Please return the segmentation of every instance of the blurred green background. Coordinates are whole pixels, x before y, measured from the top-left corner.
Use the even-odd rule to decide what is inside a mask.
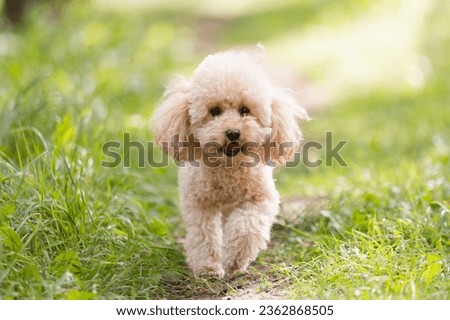
[[[324,141],[327,130],[333,132],[333,141],[348,140],[341,154],[349,166],[309,168],[302,166],[276,171],[277,185],[286,203],[303,203],[283,212],[274,230],[274,245],[253,267],[263,275],[255,280],[260,292],[288,288],[283,295],[292,298],[428,298],[447,299],[449,294],[450,104],[450,4],[444,0],[416,1],[397,0],[369,1],[290,0],[286,1],[152,1],[87,0],[81,1],[33,1],[20,23],[13,25],[5,20],[0,26],[0,299],[181,298],[220,296],[224,291],[192,277],[185,265],[181,246],[177,241],[183,234],[177,206],[176,165],[165,168],[139,167],[134,153],[131,168],[103,168],[102,145],[108,141],[121,141],[127,131],[133,140],[144,142],[153,140],[147,124],[170,77],[177,73],[189,76],[204,56],[217,51],[262,43],[271,59],[294,75],[292,82],[300,90],[301,99],[315,120],[302,124],[306,140]],[[234,283],[225,285],[230,295],[237,290]]]

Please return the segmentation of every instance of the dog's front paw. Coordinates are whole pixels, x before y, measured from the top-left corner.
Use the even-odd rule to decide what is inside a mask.
[[[210,277],[219,278],[223,278],[225,274],[225,272],[221,265],[211,265],[207,266],[203,266],[199,267],[194,270],[194,273],[196,277],[207,278],[212,278]]]
[[[222,261],[226,274],[232,274],[238,272],[246,272],[251,262],[255,261],[259,251],[267,248],[267,239],[260,235],[255,233],[243,234],[239,234],[233,237],[229,237],[226,242],[225,250]]]
[[[240,259],[234,258],[236,259],[229,259],[225,265],[225,272],[227,275],[231,275],[239,273],[246,273],[248,268],[248,267],[253,260],[251,259]]]

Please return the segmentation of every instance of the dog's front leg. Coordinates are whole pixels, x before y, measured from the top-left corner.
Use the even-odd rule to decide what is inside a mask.
[[[221,262],[222,240],[222,225],[220,212],[215,210],[210,210],[191,205],[184,205],[183,218],[187,229],[187,233],[185,243],[185,248],[188,265],[196,276],[211,276],[224,277],[224,272]]]
[[[226,273],[232,273],[236,271],[245,271],[251,262],[255,260],[259,251],[265,249],[270,239],[270,230],[273,223],[274,219],[278,212],[278,204],[271,201],[263,201],[256,203],[245,203],[238,207],[231,213],[226,222],[224,229],[224,248],[223,263]]]

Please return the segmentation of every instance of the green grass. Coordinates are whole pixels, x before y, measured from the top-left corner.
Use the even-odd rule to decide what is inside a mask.
[[[161,95],[167,78],[174,73],[190,73],[206,53],[196,47],[204,16],[195,9],[158,8],[122,12],[94,9],[87,3],[71,5],[62,19],[55,22],[42,13],[46,7],[35,7],[24,26],[14,29],[3,25],[0,34],[0,299],[143,299],[207,297],[233,292],[237,286],[243,286],[260,271],[265,270],[255,279],[261,291],[275,289],[282,280],[288,297],[296,299],[448,299],[450,290],[449,265],[450,155],[450,59],[450,36],[446,1],[435,1],[419,44],[420,54],[427,57],[432,70],[421,90],[377,88],[330,103],[329,109],[313,113],[315,120],[303,125],[307,140],[323,141],[327,131],[332,131],[334,141],[347,140],[342,155],[348,165],[310,169],[303,166],[277,171],[277,184],[284,198],[310,199],[313,205],[274,226],[272,247],[258,258],[252,274],[230,283],[195,280],[187,269],[178,239],[183,235],[177,204],[176,165],[166,168],[138,167],[135,157],[129,168],[103,168],[102,146],[107,141],[121,141],[124,132],[130,133],[132,140],[149,141],[153,138],[146,125]],[[317,23],[325,23],[331,15],[340,18],[329,23],[335,25],[369,9],[368,2],[362,7],[351,1],[342,10],[326,2],[304,1],[271,11],[263,11],[225,20],[219,39],[221,46],[270,41],[292,30],[302,30]],[[296,23],[296,12],[303,18],[301,24]],[[316,74],[317,66],[312,66],[311,73]]]

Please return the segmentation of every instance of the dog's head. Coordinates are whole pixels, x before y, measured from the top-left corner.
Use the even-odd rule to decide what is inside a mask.
[[[191,81],[180,77],[170,84],[160,105],[153,118],[157,142],[165,152],[182,161],[196,160],[206,154],[234,161],[256,156],[263,162],[271,164],[281,164],[290,159],[298,148],[301,138],[301,132],[298,125],[299,120],[308,118],[307,114],[285,90],[275,87],[259,65],[249,53],[229,51],[208,56],[197,68]]]

